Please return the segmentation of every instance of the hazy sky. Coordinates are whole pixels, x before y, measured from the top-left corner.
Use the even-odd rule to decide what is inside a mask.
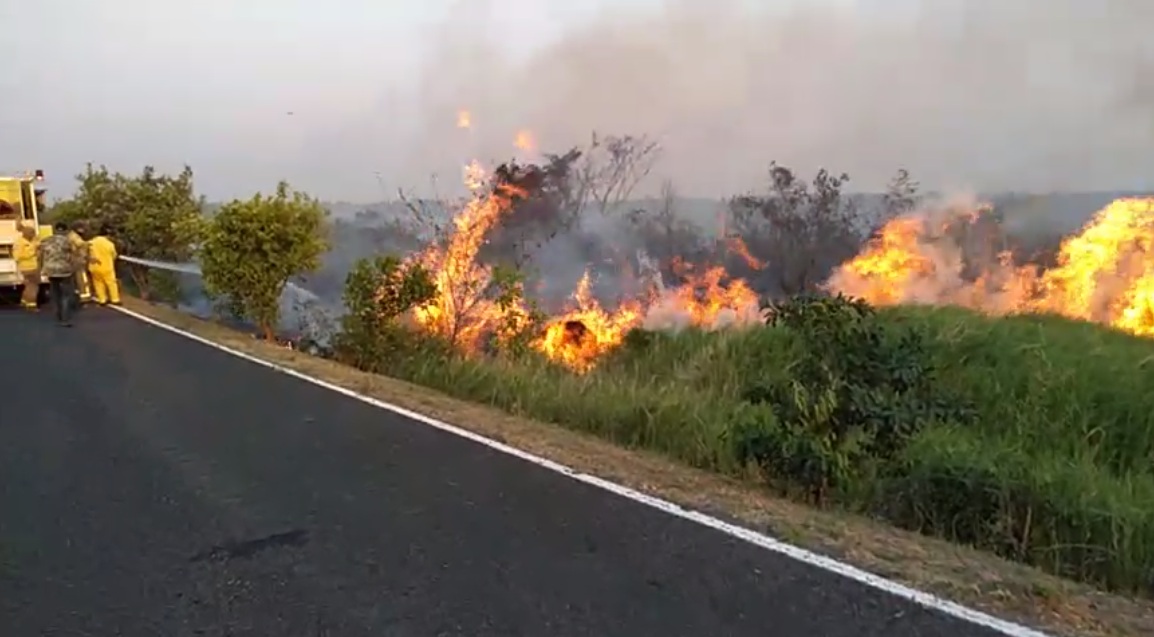
[[[753,188],[771,158],[809,170],[821,165],[850,172],[861,187],[875,187],[902,164],[934,186],[1047,189],[1154,188],[1154,57],[1146,25],[1154,23],[1154,1],[1142,0],[935,0],[919,10],[917,0],[424,0],[420,2],[393,0],[0,0],[0,54],[9,64],[0,78],[0,171],[43,167],[59,193],[87,160],[134,172],[147,162],[168,170],[189,162],[210,199],[270,189],[280,177],[327,199],[382,199],[381,175],[387,189],[425,186],[432,171],[454,181],[467,158],[507,158],[517,129],[531,128],[545,151],[586,139],[589,131],[653,134],[667,148],[658,170],[690,194],[718,194]],[[477,128],[471,136],[454,127],[457,108],[473,109]]]

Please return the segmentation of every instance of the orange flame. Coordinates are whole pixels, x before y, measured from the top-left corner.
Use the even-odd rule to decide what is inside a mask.
[[[536,149],[536,143],[534,137],[530,131],[522,130],[517,132],[514,142],[514,146],[521,151],[532,152]]]
[[[465,167],[464,180],[473,195],[456,216],[448,238],[429,246],[408,261],[420,264],[431,272],[437,291],[434,301],[413,311],[412,316],[415,326],[444,338],[466,354],[479,354],[488,335],[500,337],[512,326],[524,325],[531,315],[525,306],[502,307],[488,295],[493,278],[492,268],[476,260],[487,235],[527,192],[507,184],[491,189],[485,169],[476,160]],[[620,346],[629,330],[642,326],[652,312],[678,312],[691,325],[710,329],[739,322],[751,306],[756,308],[757,296],[742,280],[727,281],[725,269],[716,266],[698,274],[685,267],[681,273],[687,282],[682,286],[666,291],[649,290],[639,298],[622,300],[613,310],[604,309],[593,296],[591,276],[587,270],[574,291],[572,307],[561,315],[546,320],[539,335],[530,345],[544,356],[579,373],[587,372],[608,352]],[[725,238],[726,245],[756,267],[761,267],[737,237]],[[532,150],[536,144],[531,131],[519,131],[513,143],[522,150]],[[458,127],[472,127],[470,112],[463,110],[458,115]]]
[[[740,257],[749,268],[756,270],[762,270],[766,264],[752,255],[748,247],[742,239],[735,235],[725,237],[725,245],[730,251]]]
[[[585,372],[592,368],[600,357],[620,345],[626,333],[638,325],[643,315],[643,309],[638,301],[623,302],[614,312],[606,312],[592,296],[590,274],[586,270],[573,295],[576,307],[570,311],[547,322],[542,336],[532,344],[534,348],[551,359],[579,372]]]
[[[668,292],[663,301],[667,307],[671,303],[687,315],[692,326],[709,329],[729,326],[748,316],[758,306],[758,296],[744,280],[738,279],[723,283],[728,274],[722,266],[709,267],[699,272],[696,266],[676,259],[673,265],[676,271],[686,280],[684,284]]]
[[[1062,242],[1055,267],[1044,270],[1035,265],[1015,266],[1007,253],[981,271],[972,283],[961,277],[960,247],[937,232],[925,217],[914,216],[891,221],[860,255],[840,267],[827,284],[829,289],[856,296],[880,306],[904,303],[953,304],[994,314],[1017,312],[1049,312],[1075,319],[1097,322],[1139,335],[1154,335],[1154,198],[1119,198],[1100,211],[1079,233]],[[980,215],[964,219],[971,224],[981,219]]]
[[[501,216],[511,210],[514,198],[527,194],[506,183],[489,192],[482,191],[486,184],[486,171],[475,161],[466,170],[466,183],[475,194],[453,221],[453,230],[443,247],[434,243],[414,258],[431,272],[438,294],[431,304],[415,309],[414,318],[418,324],[468,352],[477,352],[485,335],[500,329],[504,315],[496,302],[485,296],[492,278],[492,269],[476,261],[487,232],[495,226]]]

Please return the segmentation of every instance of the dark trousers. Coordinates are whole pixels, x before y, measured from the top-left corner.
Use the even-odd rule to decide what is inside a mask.
[[[70,276],[66,277],[53,277],[49,278],[50,283],[51,297],[57,320],[62,323],[67,323],[71,321],[76,292],[75,287],[75,277]]]

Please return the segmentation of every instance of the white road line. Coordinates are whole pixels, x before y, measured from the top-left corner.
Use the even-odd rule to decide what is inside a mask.
[[[923,591],[918,590],[839,561],[754,531],[643,493],[592,475],[583,473],[561,464],[394,404],[382,401],[228,347],[130,310],[114,307],[118,311],[144,322],[251,362],[402,416],[488,447],[658,510],[705,526],[757,546],[966,622],[993,630],[1009,637],[1055,637],[1049,634],[975,610]]]

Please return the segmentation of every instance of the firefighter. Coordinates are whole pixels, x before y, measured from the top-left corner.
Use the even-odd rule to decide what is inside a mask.
[[[108,236],[109,232],[108,227],[102,227],[99,234],[88,242],[90,259],[89,276],[92,287],[92,292],[96,302],[101,305],[106,305],[110,302],[114,305],[120,305],[121,301],[115,270],[115,262],[118,256],[115,245]]]
[[[39,242],[37,229],[34,225],[20,225],[20,234],[14,246],[14,255],[17,262],[18,269],[23,279],[23,289],[21,299],[21,307],[26,310],[34,311],[38,310],[38,297],[41,278],[38,254]]]
[[[67,237],[78,255],[80,265],[75,274],[75,289],[80,303],[86,303],[92,300],[91,287],[88,272],[89,265],[88,246],[81,233],[87,230],[78,224],[74,229],[68,231]]]

